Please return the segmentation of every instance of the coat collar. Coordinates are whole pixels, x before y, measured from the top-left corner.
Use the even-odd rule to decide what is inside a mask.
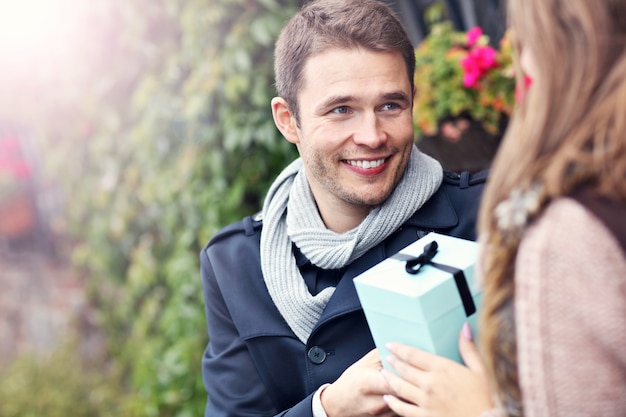
[[[459,218],[449,197],[443,185],[407,222],[406,224],[416,227],[426,229],[445,229],[457,226],[459,222]]]

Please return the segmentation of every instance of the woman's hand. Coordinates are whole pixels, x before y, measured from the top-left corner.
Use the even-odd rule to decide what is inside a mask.
[[[386,370],[382,371],[388,382],[392,394],[384,397],[391,410],[404,417],[476,417],[492,407],[491,394],[482,362],[472,338],[470,326],[466,322],[459,338],[459,349],[466,366],[445,358],[425,352],[419,349],[399,344],[391,344],[387,347],[392,354],[388,359],[391,366],[398,372],[399,376]]]

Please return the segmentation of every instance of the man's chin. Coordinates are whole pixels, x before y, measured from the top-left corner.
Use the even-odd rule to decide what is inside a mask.
[[[388,191],[383,191],[373,192],[369,191],[364,191],[353,195],[352,203],[357,205],[375,207],[380,205],[384,203],[387,199],[391,193]]]

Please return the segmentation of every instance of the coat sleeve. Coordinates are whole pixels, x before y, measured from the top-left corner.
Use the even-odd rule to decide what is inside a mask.
[[[205,417],[250,417],[273,416],[312,417],[312,394],[305,398],[289,410],[277,410],[273,404],[257,371],[254,363],[245,343],[241,338],[225,302],[221,289],[213,271],[209,257],[204,249],[200,255],[202,284],[203,288],[209,341],[202,357],[202,372],[204,384],[208,395]]]

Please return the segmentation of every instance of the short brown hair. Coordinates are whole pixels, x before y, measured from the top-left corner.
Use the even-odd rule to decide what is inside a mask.
[[[317,0],[306,4],[287,24],[281,32],[275,46],[274,72],[278,95],[286,101],[297,122],[299,120],[297,96],[303,82],[303,71],[307,58],[332,48],[354,49],[359,47],[375,51],[389,51],[400,52],[405,62],[409,81],[412,89],[415,64],[414,48],[406,32],[398,18],[390,8],[378,0]]]

